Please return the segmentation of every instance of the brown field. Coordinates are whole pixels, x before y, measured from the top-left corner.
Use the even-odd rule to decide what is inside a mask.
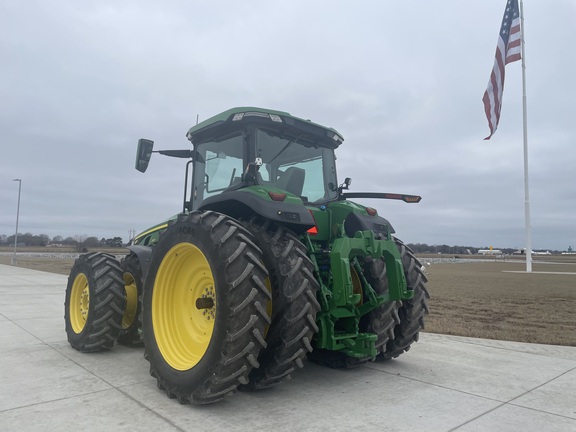
[[[430,313],[426,325],[426,331],[434,333],[534,343],[576,346],[576,257],[561,257],[538,257],[533,264],[533,273],[508,273],[503,271],[525,271],[525,263],[505,261],[433,264],[427,267],[428,285],[431,294]],[[537,272],[563,272],[566,274],[546,274]],[[558,264],[540,262],[545,258]],[[426,263],[426,258],[422,258],[422,262]]]
[[[39,257],[17,257],[17,265],[20,267],[60,274],[69,274],[75,260],[74,259]],[[11,256],[0,256],[0,264],[9,265],[11,264]]]
[[[576,256],[536,256],[533,265],[533,273],[508,273],[504,271],[525,271],[525,263],[521,261],[494,259],[489,262],[473,262],[433,263],[427,267],[428,287],[432,297],[430,301],[430,314],[426,320],[426,332],[473,337],[535,343],[576,346]],[[75,259],[51,257],[32,257],[18,256],[18,266],[68,275]],[[0,256],[0,264],[10,264],[11,256]],[[112,249],[106,251],[115,254],[127,253],[126,249]],[[419,257],[423,264],[438,255]],[[50,250],[55,253],[69,253],[74,251]],[[548,274],[539,272],[562,272],[565,274]],[[1,248],[0,252],[10,252]],[[33,252],[28,250],[20,252]]]
[[[18,266],[31,269],[55,273],[68,275],[74,263],[75,259],[71,258],[67,258],[44,256],[36,256],[30,257],[24,255],[28,253],[37,253],[37,252],[56,255],[61,254],[72,254],[78,252],[72,247],[53,248],[39,247],[20,247],[17,251],[17,256]],[[110,253],[114,255],[120,255],[128,253],[128,249],[122,248],[104,248],[97,251]],[[11,261],[12,255],[0,255],[0,264],[10,265]],[[13,252],[13,248],[5,247],[0,247],[0,252],[10,254]]]

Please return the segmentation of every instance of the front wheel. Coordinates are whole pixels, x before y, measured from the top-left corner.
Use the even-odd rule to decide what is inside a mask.
[[[265,283],[269,275],[263,264],[262,254],[250,234],[238,222],[223,214],[207,211],[179,215],[178,220],[170,225],[153,250],[145,283],[143,299],[143,332],[147,358],[150,363],[150,372],[157,380],[158,387],[171,398],[177,398],[180,403],[206,404],[218,401],[242,384],[247,384],[250,371],[259,365],[257,360],[260,350],[266,346],[264,331],[271,322],[266,308],[272,297]]]
[[[89,253],[78,257],[72,269],[67,283],[65,302],[65,326],[68,340],[71,346],[81,352],[94,352],[112,348],[120,332],[125,303],[124,284],[122,277],[122,271],[116,259],[111,255],[103,253]]]

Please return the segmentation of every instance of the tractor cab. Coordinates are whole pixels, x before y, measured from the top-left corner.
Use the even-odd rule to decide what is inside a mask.
[[[246,218],[254,214],[282,223],[297,233],[303,232],[314,226],[314,220],[306,205],[318,206],[341,198],[341,190],[337,182],[334,151],[344,140],[337,131],[291,115],[285,112],[249,107],[231,109],[208,119],[190,128],[186,135],[193,145],[193,150],[153,150],[153,141],[140,139],[135,168],[143,173],[146,169],[152,153],[190,159],[186,166],[183,212],[195,210],[211,210],[221,212],[238,219]]]
[[[275,194],[289,194],[307,203],[319,203],[337,199],[338,195],[334,150],[344,140],[336,131],[292,116],[285,112],[265,110],[257,108],[234,108],[192,127],[186,136],[194,145],[194,164],[191,199],[191,209],[200,208],[205,200],[220,194],[254,186],[261,187]]]

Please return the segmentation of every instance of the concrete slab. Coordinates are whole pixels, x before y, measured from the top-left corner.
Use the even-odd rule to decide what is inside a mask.
[[[40,344],[42,341],[19,326],[15,323],[4,317],[0,322],[0,356],[3,351],[28,346]]]
[[[184,409],[167,398],[153,397],[159,393],[152,382],[122,389],[155,412],[163,412],[182,430],[194,430],[200,422],[205,429],[239,431],[253,430],[264,431],[281,431],[321,430],[340,431],[363,430],[432,431],[449,430],[473,418],[498,406],[497,402],[472,395],[468,395],[364,368],[351,371],[334,370],[308,363],[291,381],[275,388],[253,393],[238,393],[218,404]]]
[[[576,370],[572,370],[561,375],[538,388],[526,393],[513,401],[512,404],[536,410],[544,411],[574,419],[576,419]]]
[[[576,427],[573,419],[557,416],[544,412],[531,410],[511,405],[505,405],[493,411],[474,419],[470,422],[454,430],[460,432],[515,431],[527,431],[566,432],[572,432],[576,431]]]
[[[369,363],[366,367],[418,380],[435,385],[499,401],[509,401],[561,375],[576,366],[575,361],[541,356],[510,350],[496,353],[485,346],[466,344],[443,337],[425,334],[424,339],[428,343],[415,345],[416,355],[411,351],[396,361]]]
[[[63,310],[58,310],[55,314],[55,316],[34,318],[19,319],[12,321],[22,329],[42,342],[48,344],[66,341],[65,326],[63,315]]]
[[[182,430],[170,424],[170,419],[164,419],[116,389],[74,397],[70,397],[44,403],[36,404],[8,411],[0,412],[0,430],[5,431],[48,432],[94,431],[134,432],[176,432]]]
[[[513,273],[534,274],[539,274],[560,275],[576,275],[576,272],[559,272],[539,271],[534,271],[530,272],[524,271],[512,271],[504,270],[503,273]]]
[[[7,410],[93,393],[99,391],[111,389],[112,385],[61,355],[51,347],[42,344],[2,351],[1,356],[0,381],[2,385],[2,393],[0,397],[0,413]]]
[[[74,349],[66,342],[56,343],[50,346],[67,359],[104,381],[118,387],[150,381],[156,386],[156,380],[149,375],[149,364],[143,357],[144,348],[134,348],[117,345],[113,350],[89,354],[81,353]]]
[[[66,341],[63,317],[64,291],[68,277],[7,266],[0,266],[0,431],[39,431],[150,431],[230,430],[235,431],[351,430],[432,431],[576,431],[576,348],[474,339],[424,333],[410,351],[396,360],[370,363],[354,370],[334,370],[309,363],[288,382],[274,388],[255,393],[236,393],[221,403],[208,406],[182,406],[157,389],[155,381],[148,373],[148,363],[143,357],[143,350],[118,346],[108,352],[84,355],[72,349]]]

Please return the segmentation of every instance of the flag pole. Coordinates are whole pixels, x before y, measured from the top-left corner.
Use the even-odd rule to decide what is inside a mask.
[[[525,46],[524,33],[524,23],[523,0],[520,0],[521,40],[522,77],[522,86],[523,94],[522,98],[523,104],[523,140],[524,162],[524,179],[525,201],[525,230],[526,252],[526,272],[532,272],[532,255],[531,234],[530,211],[529,185],[528,162],[528,151],[527,128],[527,109],[526,86]]]

